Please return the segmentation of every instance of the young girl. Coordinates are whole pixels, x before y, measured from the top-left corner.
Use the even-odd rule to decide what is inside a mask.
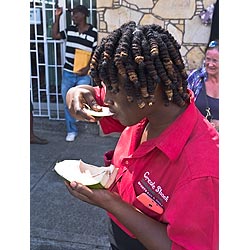
[[[72,115],[77,119],[95,122],[96,118],[87,114],[83,108],[86,102],[93,110],[100,111],[103,105],[107,106],[114,115],[110,117],[104,117],[99,121],[104,133],[122,132],[115,149],[104,156],[107,165],[111,163],[119,169],[115,182],[108,190],[102,189],[91,189],[76,182],[66,183],[68,189],[71,194],[84,202],[106,209],[110,219],[110,241],[112,249],[127,250],[135,249],[166,250],[164,249],[184,250],[218,249],[218,133],[214,128],[201,114],[195,106],[193,93],[187,89],[186,81],[187,76],[181,56],[179,52],[180,46],[169,32],[156,25],[137,26],[133,21],[123,25],[102,40],[100,46],[96,49],[91,62],[91,74],[97,86],[78,86],[70,89],[67,95],[67,103]]]

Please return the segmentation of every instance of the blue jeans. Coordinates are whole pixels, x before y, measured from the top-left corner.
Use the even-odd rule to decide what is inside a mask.
[[[79,85],[90,85],[92,84],[92,80],[90,76],[88,75],[82,76],[78,76],[77,74],[63,70],[62,83],[61,88],[61,92],[64,104],[64,110],[65,114],[66,126],[67,133],[73,132],[77,135],[78,134],[78,130],[76,124],[76,119],[70,115],[70,113],[67,107],[66,100],[66,95],[69,89],[72,87]]]

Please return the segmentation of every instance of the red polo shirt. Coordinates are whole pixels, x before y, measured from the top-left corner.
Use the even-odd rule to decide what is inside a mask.
[[[219,185],[218,181],[219,173],[219,164],[218,133],[200,113],[196,108],[192,97],[191,102],[185,111],[158,137],[145,142],[140,145],[141,136],[146,125],[147,121],[145,120],[135,126],[127,127],[122,133],[115,149],[112,160],[112,164],[119,168],[119,172],[117,176],[115,185],[112,187],[112,191],[119,193],[122,199],[136,207],[149,216],[165,224],[168,236],[172,242],[172,250],[190,249],[195,250],[214,250],[218,249],[218,219]],[[159,214],[149,209],[135,198],[141,193],[145,193],[150,197],[163,209],[163,213]],[[129,235],[133,237],[132,233],[119,222],[110,212],[109,215],[114,222]]]

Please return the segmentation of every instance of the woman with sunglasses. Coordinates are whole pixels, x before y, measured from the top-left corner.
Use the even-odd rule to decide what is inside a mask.
[[[216,41],[211,41],[208,46],[206,50],[204,63],[202,67],[191,72],[187,80],[188,82],[188,88],[194,92],[195,98],[195,103],[197,107],[204,116],[213,124],[215,128],[219,131],[219,43],[216,39]]]

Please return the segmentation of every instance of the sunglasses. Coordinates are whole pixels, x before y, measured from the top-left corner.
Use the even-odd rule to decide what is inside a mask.
[[[216,41],[211,41],[208,46],[208,48],[212,48],[220,46],[218,45],[220,44]]]

